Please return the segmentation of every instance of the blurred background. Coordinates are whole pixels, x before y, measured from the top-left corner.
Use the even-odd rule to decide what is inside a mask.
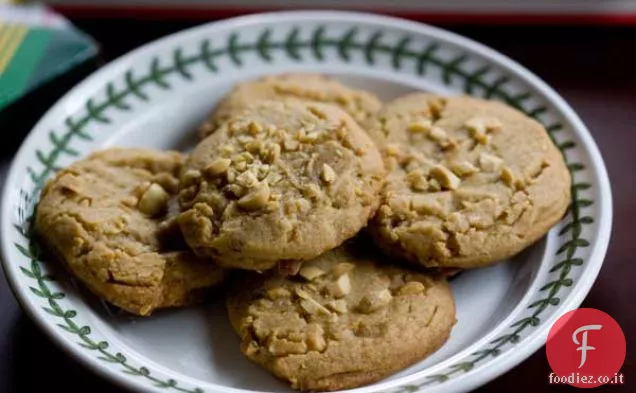
[[[571,104],[589,127],[604,156],[613,183],[614,207],[614,226],[608,255],[600,276],[583,306],[599,308],[613,316],[623,328],[629,348],[635,348],[636,318],[632,304],[636,291],[632,277],[636,276],[636,244],[631,237],[636,211],[633,175],[636,171],[634,156],[636,115],[636,0],[392,0],[53,0],[42,3],[0,0],[0,128],[3,140],[0,144],[0,183],[19,143],[46,110],[80,80],[105,63],[149,41],[198,24],[244,14],[285,9],[341,9],[371,12],[411,19],[439,26],[474,39],[499,51],[521,63],[547,82]],[[95,376],[60,351],[29,321],[16,304],[5,281],[0,279],[0,392],[64,391],[69,392],[113,392],[121,390]],[[482,388],[478,392],[564,392],[575,388],[547,385],[549,370],[544,351],[540,351],[510,372]],[[635,392],[636,362],[629,349],[623,371],[628,385],[599,387],[604,392]],[[72,372],[73,385],[58,377]],[[40,378],[31,378],[32,369],[37,369]]]

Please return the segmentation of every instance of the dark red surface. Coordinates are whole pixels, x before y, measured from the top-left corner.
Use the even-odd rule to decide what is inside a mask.
[[[602,152],[613,184],[614,208],[614,222],[611,241],[605,264],[595,285],[583,306],[601,309],[615,318],[622,327],[627,341],[627,357],[622,369],[626,385],[600,387],[595,391],[610,392],[636,392],[636,357],[633,352],[636,338],[636,265],[634,231],[636,219],[636,158],[636,29],[619,28],[569,27],[565,28],[444,26],[489,45],[527,66],[563,95],[588,125]],[[69,357],[51,343],[20,310],[4,280],[0,279],[0,393],[63,392],[113,393],[122,389],[98,377]],[[75,22],[104,45],[104,56],[108,60],[152,39],[191,26],[192,22],[139,21],[123,19],[111,22],[83,19]],[[548,385],[549,366],[542,348],[537,353],[509,372],[481,388],[477,392],[556,392],[577,391],[573,387]],[[2,151],[1,160],[8,161],[13,153]]]
[[[371,12],[433,23],[475,23],[487,25],[495,24],[508,25],[533,24],[553,25],[557,24],[578,25],[636,25],[636,13],[608,13],[604,14],[584,13],[526,13],[522,14],[505,12],[434,12],[409,10],[399,11],[393,11],[388,8],[382,9],[365,9],[359,11]],[[121,6],[117,5],[65,4],[55,6],[56,11],[75,18],[105,17],[116,18],[171,19],[179,18],[197,21],[230,17],[252,13],[277,11],[279,8],[269,6],[239,7],[228,6],[218,7],[192,6],[186,7],[155,6],[148,4],[144,6],[134,5]]]

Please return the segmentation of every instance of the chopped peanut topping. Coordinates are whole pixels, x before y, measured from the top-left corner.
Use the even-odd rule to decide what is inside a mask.
[[[256,210],[266,206],[270,196],[270,191],[269,187],[266,183],[262,183],[257,187],[256,187],[246,195],[239,199],[238,204],[241,207],[247,210]]]
[[[442,187],[448,189],[453,190],[458,188],[461,182],[461,180],[452,172],[442,165],[436,165],[430,170],[430,175],[434,178],[438,180]]]
[[[511,169],[505,166],[502,170],[500,175],[502,180],[507,186],[512,187],[515,183],[515,176]]]
[[[231,160],[227,158],[219,158],[214,161],[204,169],[206,173],[211,176],[217,176],[226,172],[230,166]]]
[[[355,267],[355,265],[351,263],[343,262],[338,264],[334,267],[332,271],[335,277],[339,277],[344,274],[347,273],[351,272]]]
[[[397,294],[399,296],[419,295],[424,293],[426,288],[421,282],[416,281],[408,282],[398,289]]]
[[[324,182],[328,183],[332,183],[335,179],[336,175],[333,169],[327,164],[323,164],[323,166],[321,174],[321,178]]]
[[[479,164],[482,170],[486,172],[494,172],[498,171],[501,166],[503,165],[504,161],[500,158],[490,154],[485,153],[481,153],[479,159]]]
[[[161,214],[166,210],[169,197],[169,194],[159,185],[155,183],[152,183],[143,194],[139,200],[138,205],[139,209],[144,213],[150,216],[155,216]]]
[[[337,298],[341,298],[349,294],[351,290],[351,284],[349,275],[345,273],[346,274],[342,274],[330,287],[329,286],[331,294]]]
[[[479,171],[479,170],[476,166],[471,163],[467,161],[462,161],[452,165],[451,170],[456,174],[459,176],[465,176],[470,175]]]
[[[381,309],[385,307],[390,303],[392,299],[392,295],[388,289],[383,289],[383,290],[371,293],[364,296],[359,303],[358,307],[361,312],[369,314]]]
[[[336,299],[338,300],[333,300],[327,303],[327,307],[334,311],[339,313],[340,314],[346,314],[348,311],[347,304],[345,300],[343,299]]]
[[[428,135],[430,139],[439,142],[445,141],[448,137],[446,131],[443,129],[439,127],[433,127]]]
[[[422,119],[412,123],[408,125],[408,130],[413,133],[427,133],[431,130],[432,124],[431,120],[426,119]]]
[[[267,291],[267,296],[271,299],[273,300],[283,298],[287,298],[291,297],[291,292],[288,290],[284,288],[280,287],[275,287],[277,288],[272,288]]]
[[[317,267],[313,266],[303,266],[300,270],[299,272],[300,276],[304,278],[309,281],[311,281],[327,273],[323,270]]]
[[[255,174],[250,170],[244,172],[236,178],[236,182],[237,184],[247,188],[251,188],[257,185],[258,181],[258,180]]]

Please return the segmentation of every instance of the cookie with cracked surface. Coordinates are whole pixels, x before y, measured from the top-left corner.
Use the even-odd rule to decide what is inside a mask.
[[[210,262],[194,255],[183,243],[180,248],[175,242],[175,225],[166,220],[170,201],[178,190],[178,177],[183,159],[178,152],[163,152],[139,149],[110,149],[97,152],[61,171],[44,187],[36,213],[35,229],[51,253],[60,259],[69,271],[98,296],[129,312],[140,315],[148,315],[156,308],[184,306],[195,302],[202,296],[202,289],[219,283],[223,277],[222,270]]]
[[[284,277],[273,272],[263,275],[242,272],[226,297],[231,324],[241,339],[241,351],[251,360],[261,365],[278,377],[290,383],[294,389],[306,391],[328,391],[352,388],[375,382],[425,358],[445,343],[455,322],[455,305],[449,286],[444,278],[390,265],[376,256],[367,255],[348,243],[302,265],[298,277]]]
[[[363,125],[380,109],[382,104],[376,96],[368,92],[348,87],[325,75],[296,73],[264,77],[259,79],[239,84],[221,101],[200,129],[200,135],[204,137],[210,134],[221,124],[235,113],[257,102],[267,100],[284,100],[313,101],[332,104],[338,106],[352,116],[359,124]]]
[[[469,268],[487,265],[512,256],[536,241],[561,219],[570,201],[570,176],[561,154],[542,125],[520,112],[501,103],[465,97],[442,97],[420,93],[402,97],[387,105],[378,115],[368,131],[380,148],[389,174],[382,195],[382,204],[369,228],[380,246],[394,254],[428,267],[446,267]]]
[[[259,270],[272,269],[278,262],[288,260],[299,261],[311,259],[339,245],[362,229],[377,209],[380,189],[386,173],[379,152],[369,137],[350,116],[337,107],[318,103],[265,101],[233,117],[214,133],[199,144],[189,158],[182,178],[179,199],[183,211],[177,219],[188,244],[198,255],[213,257],[220,266]]]

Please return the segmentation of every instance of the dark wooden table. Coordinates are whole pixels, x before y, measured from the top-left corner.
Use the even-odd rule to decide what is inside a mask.
[[[623,328],[627,341],[627,358],[623,368],[626,385],[600,387],[603,392],[636,392],[636,356],[633,348],[636,343],[636,243],[632,226],[636,220],[636,28],[560,27],[523,27],[443,26],[489,45],[527,66],[563,95],[588,125],[604,157],[613,185],[614,207],[614,222],[611,242],[604,266],[596,283],[583,305],[600,309],[612,315]],[[0,393],[65,392],[116,392],[122,389],[98,377],[65,354],[37,329],[18,307],[5,281],[0,276]],[[103,44],[103,58],[107,61],[157,37],[191,26],[195,22],[117,20],[108,22],[87,19],[74,21]],[[548,385],[549,366],[543,348],[510,372],[478,390],[482,392],[562,392],[576,388]],[[41,108],[30,107],[21,111],[30,116],[12,124],[11,135],[18,135],[21,127],[28,127],[35,112],[48,106],[53,97],[49,94],[41,101]],[[7,135],[7,130],[3,130],[4,137],[10,138],[12,143],[3,143],[0,149],[0,174],[4,170],[21,138]],[[59,92],[70,88],[70,80],[57,81]]]

